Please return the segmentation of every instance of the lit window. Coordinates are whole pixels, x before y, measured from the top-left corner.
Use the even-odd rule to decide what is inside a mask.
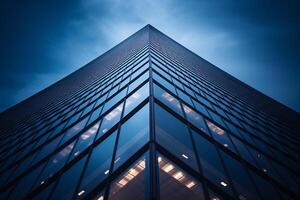
[[[145,199],[145,178],[146,160],[144,156],[141,158],[131,166],[118,178],[112,183],[108,199],[112,200],[127,199],[131,199],[140,200]]]
[[[103,119],[101,125],[101,127],[98,134],[97,138],[101,137],[104,134],[116,124],[120,119],[123,107],[123,103],[120,104],[106,115]]]
[[[218,134],[218,135],[222,135],[226,132],[225,131],[216,125],[209,121],[206,121],[208,126],[210,130]]]
[[[200,183],[193,178],[185,172],[164,158],[163,159],[160,155],[158,158],[159,171],[160,183],[160,192],[161,196],[160,199],[172,199],[173,195],[169,192],[175,189],[178,191],[174,196],[175,199],[189,199],[193,200],[204,199],[204,197],[201,183]]]

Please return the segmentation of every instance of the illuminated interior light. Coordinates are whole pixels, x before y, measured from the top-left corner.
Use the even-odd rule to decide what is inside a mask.
[[[189,157],[184,154],[182,154],[182,158],[183,156],[185,159],[189,159],[187,158]]]
[[[96,199],[98,200],[104,200],[104,198],[101,194],[101,196]]]
[[[192,181],[188,183],[187,182],[186,187],[191,188],[195,185],[195,182]]]
[[[225,187],[227,186],[227,183],[226,183],[222,181],[221,180],[220,184]]]
[[[130,174],[134,176],[137,176],[139,172],[133,168],[132,167],[129,171]]]
[[[76,156],[81,152],[79,151],[78,151],[74,153],[74,156]]]
[[[264,171],[266,174],[267,170],[268,169],[263,169],[263,173]]]
[[[162,160],[162,158],[160,157],[158,157],[158,162],[161,162]]]
[[[45,181],[41,181],[40,184],[41,185],[45,183]]]
[[[82,190],[78,193],[78,196],[80,196],[84,194],[85,192],[86,191]]]
[[[224,147],[228,147],[228,144],[224,144]]]
[[[207,124],[211,131],[212,131],[218,134],[218,135],[222,135],[226,132],[225,131],[216,125],[209,121],[207,121]]]
[[[129,182],[124,179],[121,179],[118,183],[123,187],[124,186]]]
[[[220,198],[216,197],[212,197],[211,200],[220,200]]]
[[[163,167],[162,168],[164,171],[168,173],[169,172],[173,169],[174,169],[174,166],[170,164],[168,164]]]
[[[143,161],[140,161],[138,165],[141,166],[144,170],[145,166],[145,160],[141,160]]]
[[[176,173],[173,175],[174,178],[178,180],[184,177],[183,173],[180,171]]]
[[[120,157],[119,157],[113,162],[115,163],[119,161],[120,159]]]
[[[109,170],[106,170],[104,173],[106,176],[109,172]]]

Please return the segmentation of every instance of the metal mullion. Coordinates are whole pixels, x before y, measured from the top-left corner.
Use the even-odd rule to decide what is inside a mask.
[[[150,177],[149,178],[150,184],[148,188],[150,189],[149,195],[147,199],[154,200],[159,200],[160,198],[160,189],[159,178],[157,160],[155,140],[155,120],[154,99],[154,92],[152,64],[150,46],[149,49],[149,65],[150,67],[149,72],[149,76],[150,96],[149,100],[150,104],[150,143],[149,164],[150,168],[149,173]]]

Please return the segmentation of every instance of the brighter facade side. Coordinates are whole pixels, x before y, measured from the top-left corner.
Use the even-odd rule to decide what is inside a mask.
[[[230,199],[246,200],[251,199],[300,199],[300,187],[299,114],[239,81],[188,50],[151,26],[148,25],[112,49],[72,74],[19,104],[0,114],[0,199],[59,199],[136,200],[143,199],[180,200],[209,199],[213,200]]]

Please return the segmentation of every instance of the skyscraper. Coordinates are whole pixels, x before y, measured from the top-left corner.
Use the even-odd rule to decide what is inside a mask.
[[[70,75],[1,114],[0,141],[0,199],[96,199],[101,200],[164,199],[209,199],[213,200],[224,199],[300,199],[300,187],[299,114],[229,75],[174,41],[151,26],[148,25],[118,45]]]

